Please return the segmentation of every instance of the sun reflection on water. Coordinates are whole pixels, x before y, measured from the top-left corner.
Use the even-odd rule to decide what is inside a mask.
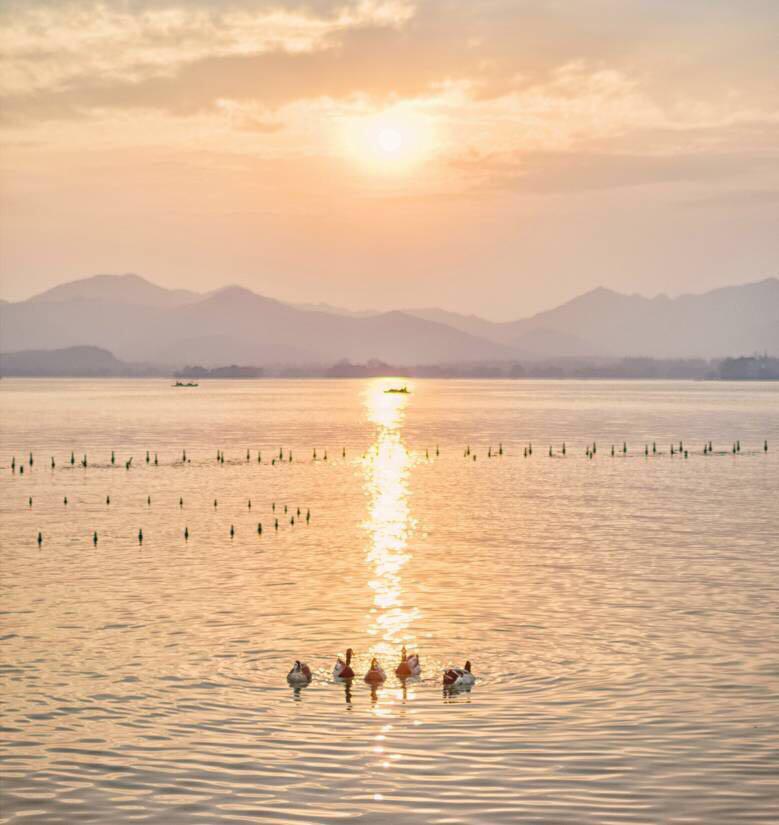
[[[371,655],[380,659],[390,682],[394,682],[394,671],[402,643],[414,649],[413,623],[420,615],[419,608],[406,605],[402,574],[411,557],[409,542],[414,526],[409,503],[409,476],[414,459],[403,442],[402,431],[409,399],[407,394],[384,392],[395,383],[385,379],[371,382],[364,396],[367,417],[376,427],[375,441],[363,459],[365,487],[368,498],[368,517],[364,524],[367,535],[366,550],[366,564],[369,570],[369,586],[373,595],[369,618],[368,633],[372,636]],[[371,784],[378,783],[373,798],[377,802],[385,800],[388,773],[398,756],[388,738],[392,725],[384,724],[374,737],[370,753]],[[397,705],[405,705],[407,694],[405,684],[398,689],[381,690],[373,686],[371,690],[371,713],[378,721],[393,718],[397,713]]]
[[[409,506],[408,476],[414,460],[402,440],[402,429],[409,397],[405,394],[388,394],[384,391],[394,384],[383,378],[372,383],[365,394],[367,418],[376,425],[376,439],[363,460],[366,490],[369,497],[369,512],[365,527],[369,538],[365,559],[371,570],[369,585],[374,594],[368,633],[377,638],[370,651],[381,660],[386,672],[393,667],[401,644],[413,645],[414,638],[410,631],[411,624],[419,615],[418,608],[405,606],[401,571],[411,557],[407,545],[414,525]]]

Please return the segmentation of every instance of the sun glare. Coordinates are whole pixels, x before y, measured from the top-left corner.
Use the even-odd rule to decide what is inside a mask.
[[[380,150],[388,154],[394,154],[400,152],[403,148],[403,135],[397,129],[389,127],[384,127],[379,130],[377,134],[377,142]]]
[[[349,157],[373,172],[392,172],[405,169],[424,160],[431,152],[433,142],[432,131],[429,120],[415,113],[399,112],[394,111],[379,115],[350,118],[343,126],[343,140]]]

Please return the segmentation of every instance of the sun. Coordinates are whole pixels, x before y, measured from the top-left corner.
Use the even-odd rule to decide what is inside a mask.
[[[432,130],[429,119],[410,111],[393,110],[371,115],[354,116],[342,121],[342,144],[348,156],[367,171],[376,174],[392,174],[408,170],[426,159],[432,153]]]
[[[379,128],[376,134],[376,142],[379,150],[389,155],[394,155],[400,153],[404,147],[404,137],[401,131],[396,128],[389,126]]]
[[[373,165],[396,168],[405,165],[414,160],[420,148],[420,138],[418,126],[408,118],[395,114],[368,118],[357,127],[359,138],[357,152],[364,160]]]

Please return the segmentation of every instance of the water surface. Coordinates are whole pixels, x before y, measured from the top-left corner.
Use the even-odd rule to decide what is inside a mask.
[[[2,799],[0,822],[70,822],[658,823],[776,823],[779,806],[779,507],[779,385],[717,383],[414,381],[410,395],[385,395],[383,381],[207,382],[195,389],[174,389],[165,381],[1,381],[0,386],[0,459]],[[375,654],[391,673],[403,644],[420,652],[424,676],[403,686],[393,675],[374,693],[358,677],[351,686],[333,683],[334,656],[353,646],[359,675]],[[440,688],[441,669],[471,659],[479,680],[472,692],[449,696]],[[295,693],[284,678],[295,657],[314,668],[314,683]],[[689,458],[668,454],[683,439]],[[26,470],[11,472],[12,455]]]

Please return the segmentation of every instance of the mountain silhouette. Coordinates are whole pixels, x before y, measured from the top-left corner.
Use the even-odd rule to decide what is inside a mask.
[[[720,357],[735,353],[779,352],[779,278],[769,278],[762,281],[718,289],[697,295],[684,295],[673,299],[663,295],[651,299],[637,295],[626,295],[601,287],[591,290],[553,309],[513,322],[493,323],[480,318],[435,310],[407,310],[424,318],[439,319],[455,327],[503,345],[520,355],[541,357],[564,356],[593,357],[656,357],[661,358]]]
[[[401,365],[487,361],[557,357],[609,357],[708,358],[756,352],[779,353],[779,282],[776,278],[679,297],[626,295],[604,288],[596,288],[553,309],[517,321],[497,323],[472,315],[462,315],[435,308],[370,313],[341,310],[328,305],[294,305],[266,297],[239,286],[230,286],[207,293],[164,289],[137,275],[100,275],[57,286],[23,302],[0,302],[0,351],[7,353],[28,350],[48,350],[87,345],[107,349],[121,360],[179,366],[196,363],[211,367],[226,364],[329,364],[343,359],[362,362],[373,359]]]
[[[28,299],[33,302],[58,303],[73,301],[104,301],[114,303],[123,303],[154,307],[173,307],[199,300],[203,297],[196,292],[180,289],[169,290],[156,285],[136,274],[109,275],[103,274],[62,284]]]
[[[375,358],[392,363],[475,361],[506,358],[511,353],[502,345],[469,335],[446,325],[423,320],[400,312],[382,313],[366,317],[344,316],[330,312],[306,311],[233,285],[202,296],[178,290],[166,291],[136,276],[101,276],[63,285],[28,300],[0,306],[0,352],[56,349],[84,345],[100,346],[125,361],[181,365],[196,362],[208,367],[228,363],[268,364],[291,363],[331,363],[340,359],[363,360]]]

